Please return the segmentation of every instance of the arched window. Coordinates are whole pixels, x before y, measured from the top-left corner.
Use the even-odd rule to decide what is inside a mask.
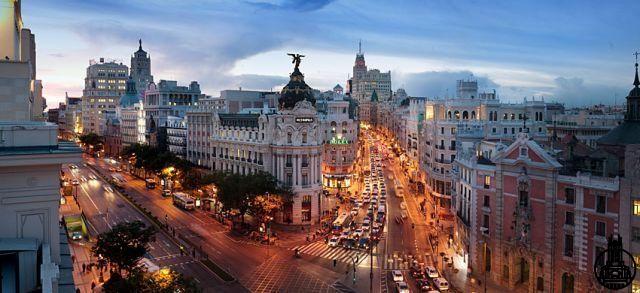
[[[465,121],[466,120],[470,117],[469,116],[467,111],[463,111],[462,117]]]
[[[568,273],[564,273],[562,276],[562,288],[561,292],[564,293],[573,293],[574,291],[574,276]]]
[[[511,120],[515,120],[515,113],[511,113]]]
[[[539,291],[544,291],[544,281],[542,277],[537,277],[536,284],[536,290]]]
[[[454,111],[454,113],[455,119],[459,120],[460,118],[460,114],[458,110]]]
[[[345,134],[347,134],[347,129],[348,123],[345,121],[343,121],[341,125],[342,131],[343,136]]]
[[[474,120],[476,119],[476,115],[475,111],[472,111],[471,114],[471,119]]]
[[[506,113],[504,113],[503,118],[503,120],[507,120],[508,118],[508,114]]]
[[[448,119],[452,119],[452,115],[451,111],[448,111],[447,115],[448,117]]]
[[[307,134],[308,133],[304,132],[302,134],[302,143],[307,143]]]

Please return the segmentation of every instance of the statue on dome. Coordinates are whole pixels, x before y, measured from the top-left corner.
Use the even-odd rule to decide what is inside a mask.
[[[289,53],[286,55],[292,56],[293,60],[292,59],[292,64],[296,63],[295,64],[295,66],[294,70],[298,70],[301,60],[302,57],[305,57],[305,55],[296,54],[290,53]]]

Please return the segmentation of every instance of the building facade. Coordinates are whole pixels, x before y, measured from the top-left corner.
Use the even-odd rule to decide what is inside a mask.
[[[391,72],[382,72],[377,69],[368,70],[366,64],[364,55],[360,49],[356,55],[356,59],[353,68],[353,75],[347,83],[348,85],[348,92],[359,104],[370,99],[374,91],[376,92],[379,100],[384,101],[390,100],[392,95],[391,80]]]
[[[137,93],[143,94],[149,84],[149,83],[153,82],[153,77],[151,74],[151,61],[150,56],[147,52],[142,49],[142,41],[140,38],[139,43],[139,49],[132,55],[131,60],[130,69],[131,67],[131,76],[136,85],[136,89]]]
[[[166,129],[167,137],[167,146],[169,151],[173,153],[177,156],[181,158],[186,158],[187,154],[187,121],[186,117],[169,116],[167,119]]]
[[[206,98],[199,100],[198,106],[191,108],[186,114],[187,140],[187,160],[195,164],[212,170],[212,157],[210,152],[212,132],[212,121],[214,113],[221,113],[225,111],[225,104],[223,99],[219,98],[206,97]]]
[[[100,135],[104,135],[106,130],[106,122],[108,118],[115,116],[120,97],[126,92],[126,83],[128,79],[128,67],[121,63],[117,63],[113,61],[105,62],[104,58],[100,58],[99,62],[91,61],[89,66],[86,71],[85,86],[83,91],[82,104],[82,129],[83,133],[88,133],[92,132]]]
[[[200,86],[196,81],[192,81],[188,86],[178,86],[177,81],[162,80],[156,84],[151,82],[145,91],[144,104],[143,108],[145,113],[146,125],[150,126],[150,120],[154,119],[157,128],[164,127],[169,116],[185,117],[187,110],[197,105],[201,95]]]
[[[606,134],[611,130],[622,123],[624,117],[624,113],[606,112],[598,108],[572,109],[559,114],[556,114],[551,117],[551,121],[546,125],[551,135],[556,135],[559,137],[563,137],[567,135],[574,135],[580,141],[591,147],[596,147],[598,139]]]

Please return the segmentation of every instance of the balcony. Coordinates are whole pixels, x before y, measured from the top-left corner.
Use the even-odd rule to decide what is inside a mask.
[[[454,145],[451,146],[447,149],[454,151],[456,150],[456,146]]]
[[[468,228],[470,227],[470,223],[468,219],[465,219],[462,215],[460,211],[458,211],[457,210],[456,215],[458,218],[460,222],[461,222]]]
[[[436,149],[445,150],[445,146],[443,145],[435,145],[435,147]]]
[[[446,164],[451,164],[451,160],[445,159],[440,159],[436,158],[435,160],[437,163]]]

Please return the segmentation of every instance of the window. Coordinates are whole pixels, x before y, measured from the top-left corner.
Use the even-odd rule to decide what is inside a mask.
[[[596,221],[595,226],[595,233],[597,236],[606,237],[606,222]]]
[[[521,148],[520,149],[520,156],[525,157],[528,155],[528,148],[524,147],[523,147]]]
[[[573,255],[573,236],[571,235],[565,235],[564,242],[564,255],[570,257],[574,256]]]
[[[491,184],[491,177],[487,175],[485,175],[484,178],[484,187],[485,189],[489,189]]]
[[[308,156],[306,155],[302,155],[302,167],[308,167]]]
[[[302,221],[311,221],[311,197],[310,195],[307,195],[303,196],[301,212],[302,212]]]
[[[451,134],[454,135],[456,134],[456,127],[452,127],[451,130]]]
[[[485,231],[487,231],[486,233],[488,234],[489,225],[489,221],[490,221],[489,215],[485,214],[484,216],[483,214],[483,226],[481,227],[488,229]]]
[[[287,143],[292,143],[292,133],[288,132],[290,133],[287,133]]]
[[[568,204],[574,204],[575,202],[575,190],[572,188],[565,188],[565,202]]]
[[[444,127],[441,127],[441,134],[444,134]]]
[[[633,203],[633,214],[636,216],[640,216],[640,200],[634,200]]]
[[[544,291],[544,281],[542,277],[537,277],[536,286],[536,290],[539,291]]]
[[[287,173],[286,176],[286,184],[287,186],[291,186],[293,185],[292,182],[293,184],[292,179],[292,175],[291,173]]]
[[[606,197],[604,196],[599,195],[597,196],[596,197],[596,212],[599,213],[606,213]]]
[[[509,133],[508,132],[507,128],[503,128],[503,133],[505,134]]]
[[[308,176],[307,174],[303,174],[302,177],[302,185],[305,186],[309,184],[308,180]]]
[[[568,210],[565,214],[565,224],[568,225],[573,226],[574,224],[574,213],[569,211]]]
[[[562,285],[561,292],[564,293],[573,293],[574,291],[574,276],[569,274],[570,273],[564,273],[562,276]]]
[[[492,128],[492,133],[494,133],[495,135],[496,131],[496,128],[494,128],[496,127]]]
[[[486,207],[490,207],[490,197],[489,195],[485,195],[483,201],[483,206]]]
[[[527,207],[528,205],[528,191],[521,190],[520,192],[519,190],[519,203],[521,207]]]
[[[640,242],[640,228],[636,227],[632,227],[632,241],[636,242]]]
[[[286,155],[286,167],[292,167],[292,155]]]
[[[308,133],[304,132],[302,134],[302,143],[307,143],[307,134]]]
[[[603,253],[605,249],[605,248],[597,246],[595,248],[595,254],[593,258],[596,265],[600,266],[604,265],[604,263],[605,257],[597,257]]]

